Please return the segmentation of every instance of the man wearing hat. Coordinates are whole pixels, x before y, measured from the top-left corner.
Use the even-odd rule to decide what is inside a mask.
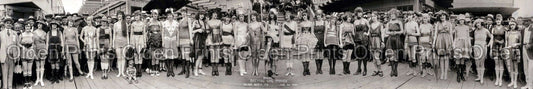
[[[18,35],[17,31],[13,30],[12,27],[11,23],[13,23],[13,19],[10,17],[5,17],[3,21],[4,23],[4,28],[1,32],[0,30],[0,61],[2,68],[2,88],[5,89],[12,89],[13,81],[14,62],[15,58],[14,60],[15,53],[14,55],[12,51],[19,51],[17,50],[9,50],[11,52],[8,52],[9,47],[10,48],[12,48],[11,45],[16,45],[18,42],[17,37],[18,39]]]
[[[526,78],[526,82],[527,84],[521,89],[529,89],[533,88],[533,52],[533,45],[531,45],[531,42],[533,42],[533,37],[531,36],[533,33],[533,24],[530,24],[524,31],[524,36],[523,41],[524,39],[523,56],[524,71]],[[533,18],[531,18],[531,21],[533,21]]]

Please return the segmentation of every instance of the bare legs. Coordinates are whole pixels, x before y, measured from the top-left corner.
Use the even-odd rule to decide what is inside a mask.
[[[117,55],[117,61],[118,73],[117,77],[123,76],[127,76],[124,74],[125,68],[125,61],[126,63],[124,52],[122,49],[124,48],[116,48],[116,51],[115,51]]]
[[[87,78],[94,79],[93,73],[95,64],[94,64],[95,62],[94,61],[96,54],[96,52],[92,51],[90,51],[85,54],[88,54],[87,57],[88,68],[89,72],[86,77]]]
[[[43,86],[44,86],[43,78],[44,76],[44,67],[45,61],[43,61],[47,58],[43,58],[39,60],[37,60],[35,61],[36,67],[36,80],[34,86],[38,85]]]

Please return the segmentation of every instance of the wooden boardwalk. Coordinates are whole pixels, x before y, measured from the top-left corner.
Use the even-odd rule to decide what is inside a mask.
[[[275,86],[279,84],[285,84],[285,86],[269,87],[258,87],[257,85],[251,86],[252,84],[261,84],[261,82],[251,82],[258,80],[273,80],[268,78],[264,77],[264,66],[260,66],[260,72],[263,73],[259,76],[250,76],[252,75],[238,76],[237,67],[233,67],[233,76],[223,76],[225,68],[221,67],[219,68],[221,76],[213,77],[210,74],[211,67],[205,67],[204,71],[210,75],[197,76],[192,76],[189,78],[184,78],[184,76],[166,77],[166,73],[161,73],[161,76],[157,77],[150,76],[145,73],[143,77],[139,79],[138,83],[134,84],[129,84],[125,78],[119,78],[115,76],[117,72],[112,72],[108,80],[104,80],[100,79],[101,75],[101,71],[97,71],[95,75],[95,79],[88,79],[83,76],[76,77],[72,83],[67,80],[62,81],[58,84],[49,84],[51,83],[45,79],[45,87],[33,86],[33,89],[238,89],[261,88],[272,88],[295,89],[329,89],[333,88],[360,89],[511,89],[504,86],[510,81],[505,81],[502,87],[493,86],[494,81],[490,81],[487,77],[485,80],[485,84],[481,85],[480,83],[474,81],[476,75],[470,75],[466,82],[457,83],[455,80],[456,72],[449,72],[448,80],[436,80],[435,76],[428,76],[424,77],[414,76],[409,76],[405,75],[407,68],[408,68],[406,64],[399,64],[399,77],[389,77],[390,67],[385,65],[383,67],[385,71],[385,77],[378,77],[370,76],[373,70],[375,69],[373,64],[368,63],[369,71],[367,76],[343,75],[338,74],[342,71],[342,62],[337,62],[337,75],[331,75],[327,74],[317,75],[314,73],[316,69],[314,61],[310,63],[310,66],[312,74],[311,76],[301,76],[302,66],[301,62],[294,63],[294,67],[299,70],[293,71],[296,75],[291,77],[281,76],[281,74],[286,73],[284,60],[278,63],[278,71],[280,74],[275,80],[279,80],[279,82],[275,84],[270,84],[270,86]],[[357,62],[352,62],[351,69],[352,73],[356,71],[357,66]],[[327,62],[326,60],[323,65],[323,69],[326,74],[329,70]],[[251,65],[247,65],[249,74],[251,71]],[[181,66],[176,69],[177,73],[181,70]],[[19,85],[17,89],[21,89],[23,85]],[[520,87],[524,85],[523,83],[519,83]]]

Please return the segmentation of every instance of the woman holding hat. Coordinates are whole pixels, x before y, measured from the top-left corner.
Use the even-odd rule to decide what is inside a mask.
[[[507,69],[509,72],[510,77],[511,81],[508,85],[508,87],[519,88],[517,87],[518,69],[518,64],[521,60],[521,50],[520,50],[522,43],[522,30],[518,27],[516,22],[512,21],[510,21],[509,24],[509,30],[506,34],[505,41],[505,51],[510,52],[504,54],[508,55],[504,57],[505,60],[507,65]]]
[[[8,47],[9,49],[11,45],[17,45],[19,40],[18,38],[19,36],[15,30],[14,31],[12,27],[13,19],[10,17],[5,17],[3,21],[4,23],[3,29],[0,32],[0,54],[0,62],[2,66],[2,88],[6,89],[11,88],[12,88],[13,80],[14,63],[15,59],[13,59],[14,53],[12,53],[8,52]],[[11,51],[15,51],[17,50],[13,50]]]
[[[469,58],[470,60],[471,48],[471,40],[472,38],[470,36],[470,26],[466,25],[465,22],[466,17],[462,14],[458,16],[458,24],[453,28],[455,29],[454,36],[454,42],[453,46],[454,50],[454,54],[453,56],[455,60],[456,65],[457,77],[457,82],[464,81],[465,81],[464,74],[466,68],[465,63]]]
[[[93,77],[93,73],[95,64],[95,60],[96,54],[98,50],[99,46],[98,39],[99,36],[98,31],[96,27],[94,27],[95,24],[93,23],[94,19],[92,16],[88,16],[90,17],[87,17],[86,22],[88,25],[83,28],[82,29],[82,30],[79,37],[80,37],[81,41],[85,44],[84,46],[86,54],[89,72],[86,77],[87,78],[95,79]]]
[[[47,37],[48,50],[49,52],[48,56],[49,60],[48,60],[50,64],[52,69],[51,73],[53,78],[51,79],[52,83],[59,83],[60,75],[61,77],[60,67],[60,63],[59,63],[64,56],[62,55],[64,51],[64,43],[65,41],[62,33],[60,30],[60,25],[57,21],[53,21],[49,24],[51,25],[51,30],[48,32]]]
[[[44,68],[46,57],[47,59],[47,43],[46,45],[47,34],[44,30],[46,27],[46,22],[44,22],[44,19],[39,19],[41,20],[37,21],[36,30],[33,31],[34,36],[33,36],[35,47],[34,47],[36,51],[37,55],[37,58],[35,58],[35,65],[36,77],[35,86],[39,84],[42,86],[44,86],[43,78],[44,76],[44,72],[45,68]]]
[[[502,80],[504,69],[504,60],[503,62],[504,57],[503,57],[505,41],[507,30],[507,28],[506,27],[502,25],[502,19],[498,19],[495,21],[496,25],[492,28],[492,32],[494,39],[493,44],[490,44],[492,48],[492,51],[490,51],[491,56],[494,60],[495,62],[496,80],[495,85],[500,86],[502,85],[503,80]]]
[[[474,31],[474,43],[473,47],[474,55],[473,55],[475,62],[477,70],[477,75],[478,73],[477,79],[475,79],[475,81],[479,81],[482,85],[484,83],[483,78],[484,80],[485,66],[485,60],[488,56],[486,52],[489,50],[486,48],[489,48],[493,42],[493,36],[489,30],[483,26],[484,22],[482,19],[478,19],[474,21],[475,30]],[[487,39],[490,39],[489,42],[487,42]]]
[[[118,77],[123,76],[125,76],[124,71],[125,73],[125,61],[126,63],[125,56],[125,51],[124,49],[128,46],[129,42],[129,35],[128,31],[129,29],[127,26],[126,15],[125,17],[124,12],[118,11],[116,17],[117,15],[118,20],[117,22],[113,24],[112,43],[113,41],[112,46],[116,53],[118,72],[117,78]]]
[[[68,22],[68,26],[65,26],[65,30],[64,30],[63,34],[65,41],[66,50],[67,64],[70,76],[70,78],[69,78],[72,83],[73,79],[73,67],[72,63],[73,61],[75,65],[78,70],[78,73],[83,75],[83,73],[81,70],[80,64],[79,61],[79,53],[82,52],[78,49],[80,48],[79,41],[79,33],[77,28],[75,27],[74,26],[74,22],[72,18],[73,17],[70,17]]]
[[[398,74],[397,67],[398,65],[399,53],[398,53],[401,48],[402,50],[404,46],[403,45],[402,40],[400,36],[404,33],[403,24],[397,16],[398,16],[400,12],[396,9],[392,9],[388,12],[389,16],[389,20],[390,19],[386,25],[385,26],[385,32],[387,36],[386,44],[385,46],[386,50],[386,54],[387,58],[391,65],[391,77],[396,76],[397,78]]]
[[[110,26],[109,20],[105,15],[100,22],[101,26],[97,29],[98,34],[97,39],[98,37],[98,46],[99,50],[98,51],[99,57],[101,61],[100,62],[103,73],[102,79],[107,79],[108,77],[109,70],[110,66],[110,60],[112,60],[112,58],[111,58],[113,54],[111,51],[112,51],[111,44],[112,44],[111,39],[112,29]]]
[[[142,51],[146,46],[147,36],[146,23],[142,20],[140,12],[137,13],[135,13],[135,18],[130,27],[131,29],[130,38],[131,36],[130,41],[135,48],[136,48],[137,54],[143,54]],[[142,68],[143,60],[142,60],[144,56],[140,55],[137,55],[134,60],[135,62],[135,67],[137,70],[137,77],[141,77],[142,75]]]
[[[36,52],[34,49],[35,45],[34,44],[34,34],[31,32],[34,30],[32,25],[29,23],[25,23],[24,30],[21,34],[20,37],[20,43],[18,44],[22,45],[22,53],[21,57],[22,67],[22,71],[24,79],[21,79],[25,82],[24,84],[24,88],[26,89],[31,87],[30,80],[32,74],[32,70],[33,62],[36,56],[35,54]]]

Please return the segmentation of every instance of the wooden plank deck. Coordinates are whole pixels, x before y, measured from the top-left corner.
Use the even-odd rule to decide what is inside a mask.
[[[233,67],[233,76],[224,76],[225,70],[224,66],[219,68],[221,76],[214,77],[210,75],[211,67],[204,67],[204,71],[209,75],[197,76],[192,76],[189,78],[184,78],[184,76],[166,77],[166,73],[161,73],[161,76],[156,77],[147,75],[146,73],[139,79],[138,83],[130,84],[123,78],[116,77],[116,70],[110,73],[108,80],[101,80],[101,71],[96,71],[95,78],[93,79],[88,79],[83,76],[74,77],[76,78],[72,83],[67,80],[62,81],[58,84],[51,84],[49,81],[45,80],[45,86],[33,86],[33,89],[238,89],[261,88],[275,88],[298,89],[319,89],[336,88],[359,89],[507,89],[507,87],[498,87],[493,85],[494,81],[490,81],[487,77],[484,85],[474,81],[476,75],[471,75],[468,77],[466,82],[459,83],[455,81],[456,73],[450,70],[448,80],[436,80],[435,76],[429,76],[424,77],[416,76],[410,76],[404,75],[408,67],[406,64],[399,64],[399,77],[389,77],[390,70],[390,66],[384,65],[382,67],[385,73],[384,77],[370,76],[375,68],[372,63],[368,63],[368,72],[367,76],[341,75],[342,69],[342,62],[338,61],[336,69],[337,73],[336,75],[329,75],[328,72],[329,68],[326,60],[323,65],[323,70],[325,74],[319,75],[315,74],[316,69],[314,61],[310,63],[311,76],[301,76],[302,66],[301,62],[293,63],[296,70],[292,71],[297,75],[291,77],[283,76],[286,72],[285,67],[285,61],[279,61],[278,66],[278,71],[280,75],[275,79],[282,80],[287,80],[289,84],[293,84],[293,86],[287,87],[250,87],[245,84],[250,83],[250,79],[265,79],[264,74],[264,67],[262,62],[261,64],[259,72],[263,74],[259,76],[250,76],[252,75],[238,76],[237,67]],[[352,73],[356,71],[357,66],[357,62],[352,62],[351,69]],[[251,66],[252,65],[247,65],[248,73],[251,73]],[[175,71],[177,74],[181,69],[180,65]],[[21,89],[23,85],[19,85],[16,89]],[[505,81],[503,85],[509,84],[509,81]],[[523,83],[519,83],[520,87],[524,85]]]

